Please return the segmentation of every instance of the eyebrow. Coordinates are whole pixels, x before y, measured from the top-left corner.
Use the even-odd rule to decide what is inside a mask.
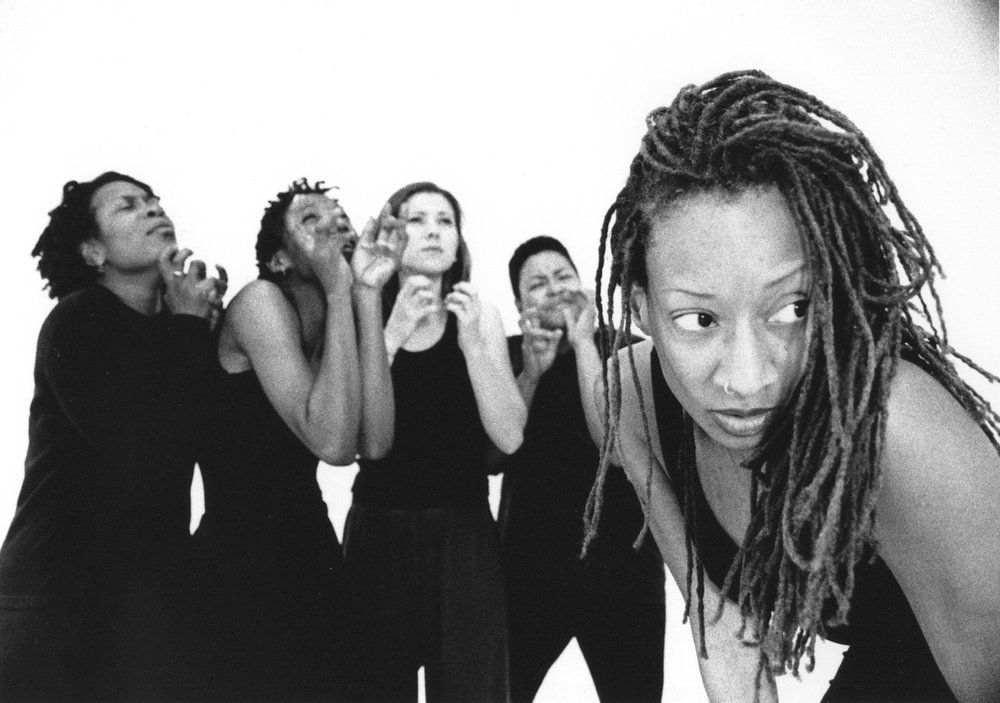
[[[808,270],[807,264],[803,263],[765,284],[763,289],[770,290],[780,286],[796,276],[806,273]],[[668,292],[685,294],[689,296],[704,299],[713,299],[717,297],[712,294],[676,287],[669,287]]]

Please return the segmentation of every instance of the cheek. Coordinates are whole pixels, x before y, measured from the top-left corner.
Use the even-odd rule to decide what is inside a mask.
[[[651,335],[663,365],[665,375],[673,391],[684,404],[688,405],[691,399],[699,398],[705,385],[709,383],[717,351],[714,347],[715,341],[709,336],[697,337],[672,333],[669,327],[658,320],[654,320]]]
[[[805,371],[809,342],[809,332],[804,324],[802,327],[789,330],[786,334],[778,335],[774,341],[774,359],[784,387],[789,390],[798,383]]]

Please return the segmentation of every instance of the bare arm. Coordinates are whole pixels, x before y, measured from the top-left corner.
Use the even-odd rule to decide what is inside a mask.
[[[464,354],[477,404],[484,428],[494,445],[506,454],[514,453],[521,444],[527,417],[526,406],[514,380],[501,319],[497,310],[491,305],[481,303],[471,284],[463,282],[455,285],[455,289],[445,300],[446,307],[458,317],[459,331],[459,344]]]
[[[358,330],[358,344],[361,392],[361,413],[359,443],[360,455],[365,458],[381,458],[390,451],[394,437],[395,409],[389,358],[382,323],[382,292],[384,285],[398,268],[401,255],[407,241],[405,230],[399,221],[389,215],[387,205],[377,220],[370,220],[364,229],[355,249],[351,264],[354,277],[352,292]]]
[[[588,430],[597,448],[602,447],[604,436],[604,411],[602,373],[603,367],[594,337],[594,326],[596,311],[591,293],[586,290],[587,304],[576,314],[568,309],[564,311],[567,328],[567,337],[574,350],[576,359],[578,387]],[[613,463],[620,464],[620,459],[616,454],[612,457]]]
[[[354,461],[359,427],[360,379],[353,313],[351,307],[349,271],[341,286],[325,293],[326,311],[322,356],[314,370],[302,348],[300,324],[295,310],[276,284],[261,280],[250,282],[236,297],[228,309],[223,327],[223,336],[232,335],[238,348],[249,360],[270,402],[286,424],[313,453],[326,462],[344,465]]]
[[[622,407],[618,441],[623,466],[649,516],[651,531],[669,570],[682,592],[686,594],[687,564],[684,520],[674,491],[663,469],[663,454],[654,433],[652,447],[647,443],[642,426],[638,397],[632,378],[626,349],[618,351],[622,366]],[[714,703],[748,703],[755,700],[755,693],[759,693],[758,700],[764,703],[778,700],[773,678],[766,672],[759,691],[755,692],[760,663],[759,648],[744,645],[736,635],[742,623],[737,606],[728,601],[719,621],[711,622],[721,595],[714,585],[706,578],[704,597],[706,658],[698,657],[701,676],[710,701]],[[652,386],[650,378],[650,352],[653,343],[644,341],[633,348],[647,413],[652,416]],[[692,594],[691,629],[696,649],[700,649],[700,641],[696,594]],[[651,480],[647,502],[647,480],[649,476]],[[652,474],[648,470],[651,456],[653,461]]]
[[[946,390],[919,368],[901,361],[890,395],[877,526],[880,553],[904,591],[939,666],[953,692],[962,703],[995,702],[1000,683],[1000,556],[995,543],[1000,531],[1000,459],[982,431]]]
[[[562,335],[562,330],[548,330],[539,326],[539,317],[537,311],[529,309],[522,312],[518,322],[522,332],[521,354],[522,368],[516,379],[516,383],[526,407],[530,408],[541,377],[550,369],[554,362]]]

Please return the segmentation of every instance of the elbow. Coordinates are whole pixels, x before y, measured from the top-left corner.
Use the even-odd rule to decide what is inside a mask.
[[[392,448],[392,436],[388,437],[381,437],[363,441],[360,454],[362,458],[375,460],[383,458],[388,455]]]
[[[509,455],[515,453],[520,447],[523,441],[523,428],[514,430],[503,433],[503,437],[498,437],[494,442],[497,449],[504,454]]]
[[[357,459],[357,447],[355,442],[329,442],[317,448],[319,450],[313,450],[319,459],[325,463],[336,466],[346,466],[354,463]]]
[[[325,463],[334,466],[348,466],[354,463],[357,459],[356,453],[340,452],[324,452],[318,457]]]

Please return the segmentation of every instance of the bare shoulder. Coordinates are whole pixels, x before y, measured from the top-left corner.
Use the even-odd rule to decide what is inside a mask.
[[[944,590],[945,574],[952,585],[948,589],[960,588],[963,582],[970,587],[986,573],[996,572],[995,550],[992,544],[1000,530],[1000,456],[974,419],[948,391],[929,374],[911,363],[901,361],[890,390],[880,492],[878,498],[878,538],[883,556],[908,592],[917,592],[917,574],[932,587],[934,582],[929,575],[940,574],[940,597],[954,597],[955,590]]]
[[[242,337],[246,335],[269,334],[288,331],[298,327],[298,319],[293,306],[278,285],[272,282],[260,279],[256,279],[245,285],[232,300],[226,310],[226,322],[234,328],[238,336]]]
[[[639,343],[621,348],[617,352],[619,363],[621,386],[621,402],[623,421],[627,414],[631,419],[632,414],[640,412],[640,401],[650,408],[652,403],[651,356],[653,345],[652,340],[644,340]]]
[[[624,347],[617,352],[620,372],[621,407],[618,432],[618,452],[625,470],[640,496],[644,495],[648,475],[654,465],[662,466],[663,459],[656,429],[655,409],[653,403],[651,368],[651,353],[654,346],[649,339],[629,347]]]
[[[883,467],[890,489],[905,489],[922,492],[933,487],[942,488],[948,484],[973,478],[977,474],[1000,474],[1000,458],[987,437],[972,416],[943,386],[924,370],[909,362],[901,360],[891,386],[888,401]]]

